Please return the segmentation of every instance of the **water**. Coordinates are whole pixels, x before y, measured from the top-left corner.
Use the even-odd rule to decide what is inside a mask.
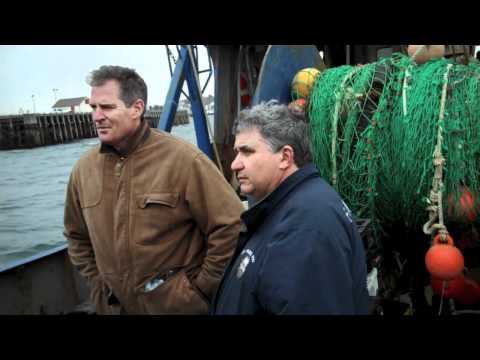
[[[12,261],[35,255],[40,252],[66,243],[63,233],[63,216],[66,188],[71,170],[81,155],[91,148],[99,143],[98,138],[91,138],[70,143],[29,149],[0,151],[0,265],[5,265]],[[192,120],[190,124],[172,127],[172,133],[196,145],[195,133]]]

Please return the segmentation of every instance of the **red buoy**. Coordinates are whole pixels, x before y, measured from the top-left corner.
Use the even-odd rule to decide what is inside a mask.
[[[459,294],[455,296],[455,300],[456,300],[462,305],[473,305],[480,302],[480,287],[478,283],[471,279],[465,278],[465,283],[462,289]]]
[[[465,286],[465,280],[462,274],[460,276],[451,280],[441,280],[436,278],[432,276],[431,279],[431,286],[434,293],[442,297],[442,290],[444,298],[455,298],[461,295],[463,290]],[[443,286],[445,281],[445,287]]]
[[[461,188],[461,193],[458,199],[458,202],[455,202],[453,194],[450,194],[448,198],[448,216],[456,221],[466,223],[472,222],[476,220],[477,216],[477,211],[475,205],[476,200],[474,195],[473,195],[468,187],[465,186]]]
[[[460,275],[464,269],[464,257],[458,248],[453,245],[453,240],[448,234],[447,237],[448,244],[440,243],[440,235],[437,235],[434,239],[433,244],[426,254],[425,258],[425,262],[427,269],[431,275],[440,280],[452,280]]]

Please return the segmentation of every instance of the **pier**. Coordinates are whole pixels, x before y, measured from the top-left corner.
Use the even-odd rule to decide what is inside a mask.
[[[0,150],[26,148],[65,143],[80,139],[97,137],[96,129],[92,120],[91,113],[73,113],[53,113],[33,114],[11,115],[0,116]],[[156,128],[160,119],[161,111],[147,111],[144,116],[145,120],[150,124],[150,127]],[[188,124],[189,120],[188,111],[178,111],[176,115],[174,125]]]

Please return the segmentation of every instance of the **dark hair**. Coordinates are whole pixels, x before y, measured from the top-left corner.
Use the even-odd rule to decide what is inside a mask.
[[[147,106],[147,87],[145,82],[134,69],[118,66],[105,65],[91,72],[87,78],[87,83],[91,86],[100,86],[109,80],[114,80],[118,81],[120,88],[120,98],[129,108],[138,99],[143,99],[145,106],[144,111],[141,116],[142,120]]]
[[[294,151],[294,162],[299,168],[312,161],[309,134],[309,129],[304,117],[292,113],[286,105],[279,104],[275,99],[268,102],[263,102],[250,108],[241,111],[235,123],[235,135],[247,129],[256,128],[268,143],[273,152],[277,152],[282,149],[284,145],[290,145]]]

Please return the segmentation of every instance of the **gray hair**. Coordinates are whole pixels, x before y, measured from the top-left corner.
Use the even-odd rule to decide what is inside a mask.
[[[132,106],[137,99],[141,99],[144,101],[145,107],[144,111],[141,116],[142,120],[147,106],[147,87],[145,82],[134,69],[118,66],[105,65],[91,72],[87,78],[87,83],[91,86],[100,86],[109,80],[117,80],[120,86],[120,98],[126,105],[128,107]]]
[[[279,104],[275,99],[267,102],[263,102],[250,108],[245,109],[240,112],[235,124],[235,135],[248,129],[256,128],[267,142],[274,153],[280,151],[286,145],[290,145],[294,151],[294,162],[300,168],[312,160],[308,125],[304,117],[292,113],[286,105]]]

